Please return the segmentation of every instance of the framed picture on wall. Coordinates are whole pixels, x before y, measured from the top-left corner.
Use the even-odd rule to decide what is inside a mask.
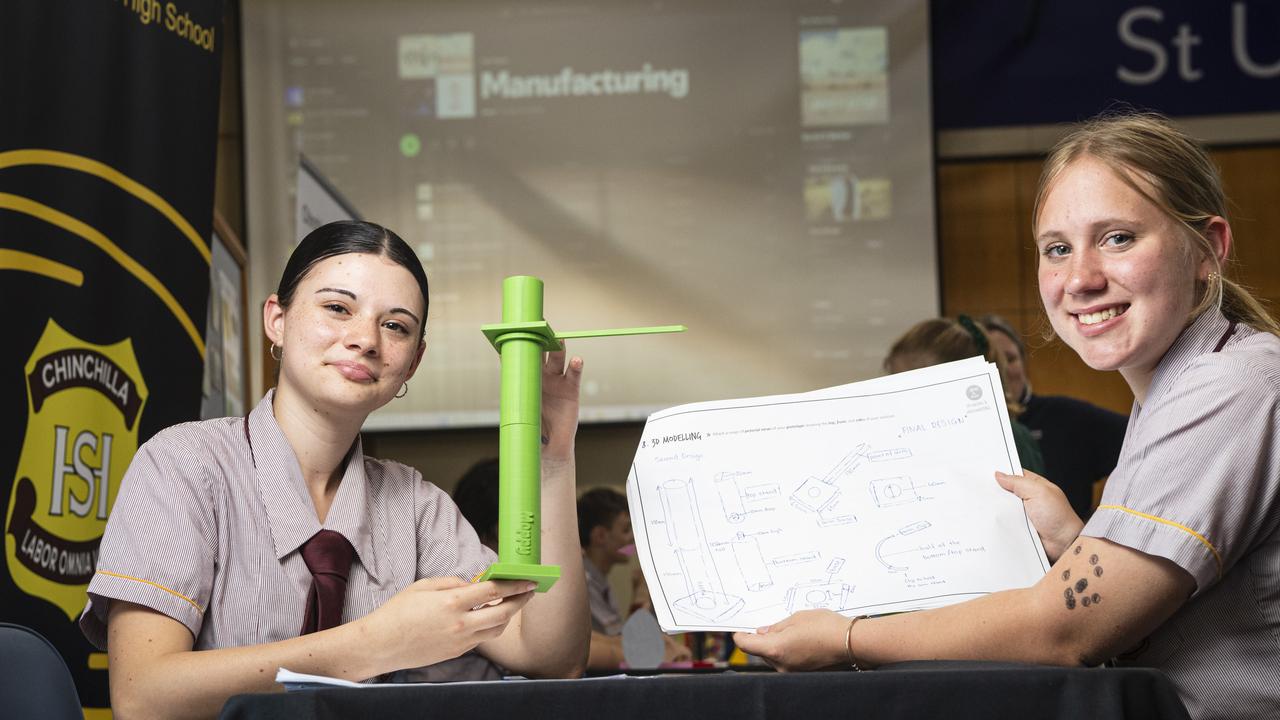
[[[213,232],[211,236],[210,291],[206,317],[206,348],[200,419],[244,415],[249,406],[248,367],[248,347],[246,335],[246,290],[247,256],[242,243],[219,213],[215,212]]]

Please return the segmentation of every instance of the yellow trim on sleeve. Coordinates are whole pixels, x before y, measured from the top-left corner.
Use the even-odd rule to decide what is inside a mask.
[[[198,612],[203,613],[203,611],[197,603],[190,598],[167,587],[151,581],[135,577],[103,570],[96,570],[97,574],[101,574],[109,576],[128,580],[150,585],[173,595],[191,604]]]
[[[1210,550],[1217,564],[1217,575],[1221,579],[1223,563],[1221,556],[1214,546],[1201,534],[1179,523],[1150,514],[1135,510],[1122,506],[1121,505],[1099,505],[1098,510],[1110,509],[1128,513],[1176,528],[1192,536]]]

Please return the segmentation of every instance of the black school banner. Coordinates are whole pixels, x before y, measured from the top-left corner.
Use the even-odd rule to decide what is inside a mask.
[[[167,425],[197,418],[201,397],[222,26],[220,0],[3,0],[0,4],[0,295],[3,299],[5,342],[0,358],[0,507],[4,508],[4,559],[0,566],[0,619],[33,627],[61,649],[87,709],[108,706],[106,658],[83,639],[76,625],[103,531],[123,475],[138,445]],[[90,719],[106,712],[89,710]]]

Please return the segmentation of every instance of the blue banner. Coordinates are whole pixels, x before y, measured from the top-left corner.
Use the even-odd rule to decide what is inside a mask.
[[[1175,116],[1213,115],[1280,111],[1280,4],[1273,0],[1133,2],[1129,1],[1047,0],[1017,4],[962,0],[934,0],[931,6],[935,127],[939,130],[1077,121],[1121,102]]]

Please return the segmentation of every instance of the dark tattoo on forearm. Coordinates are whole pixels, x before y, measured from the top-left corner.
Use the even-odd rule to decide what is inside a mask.
[[[1086,593],[1089,586],[1089,579],[1082,577],[1077,579],[1073,586],[1071,582],[1072,573],[1070,568],[1062,570],[1061,579],[1068,584],[1063,593],[1065,604],[1068,610],[1074,610],[1078,604],[1088,607],[1099,604],[1102,598],[1098,592]],[[1103,574],[1103,569],[1099,562],[1099,557],[1096,553],[1089,555],[1088,564],[1093,567],[1093,573],[1096,578],[1100,578]],[[1083,550],[1082,545],[1077,545],[1073,550],[1073,555],[1080,555]]]

